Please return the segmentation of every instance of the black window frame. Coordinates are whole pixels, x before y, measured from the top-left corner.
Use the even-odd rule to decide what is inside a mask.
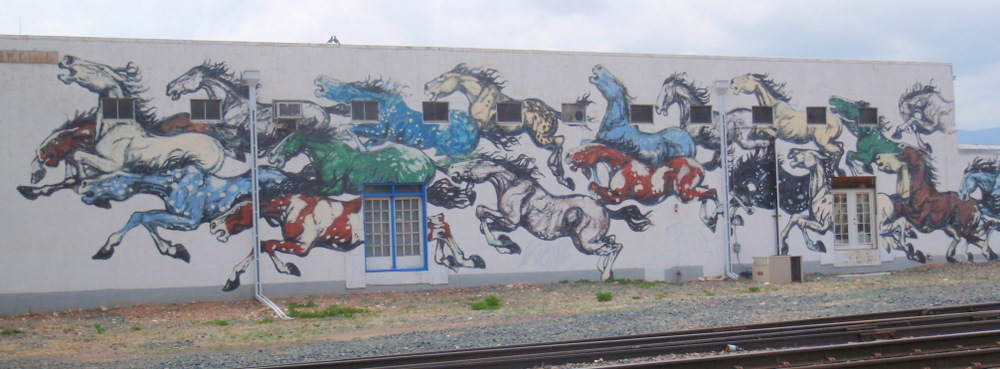
[[[768,125],[773,124],[774,120],[773,107],[769,106],[753,106],[751,111],[752,121],[753,124]]]
[[[221,121],[222,117],[222,99],[190,99],[190,119],[197,121]]]
[[[521,102],[500,102],[496,104],[496,119],[497,123],[503,123],[514,124],[523,122],[522,110],[522,106]]]
[[[422,109],[423,121],[426,123],[434,123],[438,124],[447,123],[450,121],[449,103],[446,101],[424,101],[422,104]]]
[[[863,125],[876,126],[879,122],[878,109],[875,107],[863,107],[858,109],[858,124]]]
[[[102,110],[101,115],[103,119],[114,120],[134,120],[136,116],[135,105],[135,100],[131,98],[102,98],[101,100]]]
[[[654,113],[653,104],[631,104],[629,110],[630,112],[629,117],[631,123],[636,124],[654,124]]]
[[[807,124],[822,125],[827,124],[827,107],[815,106],[813,107],[806,107],[806,116]]]
[[[351,113],[352,121],[369,122],[375,122],[379,121],[379,102],[371,100],[353,100],[351,103]]]
[[[690,123],[695,124],[712,124],[712,116],[713,114],[711,105],[690,105]]]

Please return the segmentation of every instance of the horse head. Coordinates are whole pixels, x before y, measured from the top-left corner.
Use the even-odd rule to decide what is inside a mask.
[[[886,173],[897,173],[907,164],[901,160],[902,153],[881,153],[876,156],[874,163],[878,169]]]
[[[602,65],[599,64],[592,68],[592,74],[589,78],[589,82],[597,87],[604,97],[608,100],[620,98],[624,98],[628,99],[628,95],[627,90],[623,84]]]
[[[166,87],[166,94],[174,101],[179,100],[182,95],[193,93],[204,88],[205,78],[205,64],[199,66],[195,66],[185,73],[169,82]],[[211,94],[211,89],[206,89]],[[213,95],[208,98],[215,98]]]
[[[491,161],[483,159],[473,159],[452,164],[448,167],[447,172],[452,182],[457,183],[473,184],[485,182],[489,179],[490,175],[502,169],[499,165]]]
[[[131,197],[137,193],[136,184],[142,177],[141,175],[118,171],[95,178],[86,179],[82,181],[77,190],[80,195],[83,202],[88,205],[94,205],[101,208],[110,209],[111,205],[110,200],[123,201]]]
[[[444,73],[432,80],[426,83],[424,87],[424,93],[429,96],[432,101],[448,96],[457,91],[461,90],[462,80],[465,75],[461,73],[468,70],[464,63],[457,65],[453,70]]]
[[[597,163],[605,163],[609,165],[612,171],[617,171],[626,165],[632,158],[607,145],[596,143],[592,143],[582,146],[576,147],[567,151],[565,162],[572,171],[580,171],[586,178],[590,179]]]
[[[730,83],[730,89],[734,95],[745,94],[753,94],[757,92],[761,84],[757,80],[756,75],[752,73],[746,74],[732,79]]]
[[[810,169],[822,166],[827,159],[827,155],[817,150],[809,149],[792,148],[787,155],[789,162],[789,166],[793,168],[799,168]]]
[[[68,70],[69,74],[58,75],[58,79],[67,85],[76,83],[92,92],[108,98],[125,98],[132,95],[131,89],[127,84],[137,80],[139,71],[130,61],[125,68],[113,68],[107,65],[93,62],[78,58],[71,55],[65,55],[58,64],[59,68]]]
[[[667,117],[669,108],[673,104],[677,104],[682,111],[682,119],[689,114],[686,112],[692,104],[697,105],[706,105],[709,101],[709,94],[707,89],[696,87],[686,80],[686,73],[675,73],[665,79],[662,85],[654,107],[656,113]]]
[[[298,133],[291,133],[280,141],[271,149],[266,151],[268,162],[277,167],[283,167],[288,160],[298,154],[303,150],[305,142],[305,135]]]
[[[250,202],[244,202],[234,206],[224,214],[214,219],[210,223],[210,234],[215,235],[218,241],[223,242],[227,242],[230,236],[248,228],[247,223],[252,224],[252,220],[248,221],[248,219],[252,219],[252,213],[253,209]]]

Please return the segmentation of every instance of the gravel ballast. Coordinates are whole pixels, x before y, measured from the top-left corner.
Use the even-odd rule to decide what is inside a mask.
[[[333,317],[284,321],[273,319],[271,312],[252,301],[233,303],[196,303],[166,306],[150,306],[0,317],[0,367],[39,368],[228,368],[418,352],[657,332],[928,307],[1000,301],[1000,263],[926,265],[885,275],[849,276],[809,275],[804,283],[773,285],[745,280],[677,283],[628,281],[609,283],[581,281],[534,285],[523,284],[414,292],[359,293],[277,301],[281,306],[313,300],[319,309],[333,304],[369,310],[353,317]],[[490,295],[497,295],[502,302],[499,310],[470,310],[469,303]],[[599,302],[596,293],[612,293],[612,301]]]

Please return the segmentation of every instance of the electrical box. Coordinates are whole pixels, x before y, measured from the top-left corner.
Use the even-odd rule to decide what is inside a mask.
[[[761,282],[766,282],[778,284],[783,283],[803,282],[803,274],[802,269],[801,256],[778,255],[780,256],[753,257],[752,277],[754,281]]]

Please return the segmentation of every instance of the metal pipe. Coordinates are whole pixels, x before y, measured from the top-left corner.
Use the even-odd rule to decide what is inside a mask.
[[[780,172],[780,162],[777,149],[777,131],[772,139],[772,152],[775,157],[775,172],[774,176],[775,196],[774,224],[775,234],[775,255],[781,255],[780,222],[780,180],[779,176]]]
[[[256,122],[257,124],[257,103],[256,88],[260,78],[260,72],[256,70],[246,70],[243,74],[244,81],[249,85],[250,141],[251,175],[252,179],[252,208],[253,214],[252,218],[253,238],[252,243],[255,267],[254,298],[269,307],[282,319],[290,319],[281,308],[263,294],[261,278],[260,257],[260,242],[259,221],[260,209],[258,167],[258,148]]]
[[[726,274],[729,278],[737,279],[740,277],[733,271],[732,228],[731,222],[730,193],[730,181],[729,179],[730,171],[728,151],[728,131],[726,121],[726,101],[725,96],[728,91],[729,81],[721,80],[715,81],[715,87],[719,97],[720,125],[720,145],[723,173],[723,182],[724,194],[723,198],[726,248],[727,253]]]

